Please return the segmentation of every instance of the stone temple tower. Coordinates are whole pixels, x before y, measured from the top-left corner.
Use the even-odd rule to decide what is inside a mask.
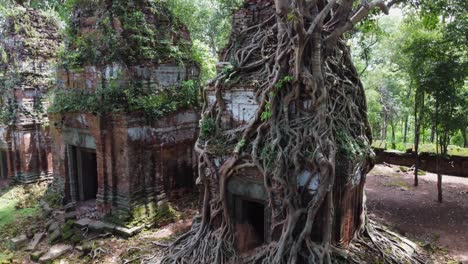
[[[198,131],[197,91],[196,85],[199,75],[199,67],[191,58],[191,40],[188,30],[174,17],[161,1],[139,1],[115,0],[111,1],[77,2],[74,7],[67,39],[67,44],[58,72],[57,88],[50,113],[54,147],[54,175],[63,181],[67,200],[78,203],[95,203],[98,213],[126,222],[143,218],[150,219],[166,199],[176,190],[184,192],[194,187],[196,164],[192,150]]]
[[[12,178],[20,182],[31,182],[52,176],[52,161],[50,145],[49,124],[46,112],[48,106],[47,93],[55,84],[55,71],[57,54],[62,41],[58,32],[59,24],[55,19],[38,10],[16,7],[14,12],[5,17],[0,30],[0,178]]]

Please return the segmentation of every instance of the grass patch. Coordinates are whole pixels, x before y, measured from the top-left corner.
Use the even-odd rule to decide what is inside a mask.
[[[448,155],[453,156],[457,156],[468,157],[468,148],[464,148],[457,146],[453,145],[449,145],[448,148]],[[419,152],[422,153],[436,153],[436,145],[434,144],[420,144],[419,148]],[[376,149],[386,149],[390,150],[391,144],[381,140],[374,140],[372,143],[372,147]],[[414,147],[412,143],[408,143],[404,144],[402,143],[398,143],[396,149],[396,150],[405,151],[408,149],[413,149],[414,151]],[[439,149],[439,154],[441,151],[439,147]]]
[[[404,172],[408,172],[409,168],[405,166],[401,166],[399,167],[400,171],[406,173]]]
[[[6,259],[9,259],[11,254],[8,250],[8,240],[26,231],[24,227],[34,227],[37,223],[41,214],[39,203],[40,197],[43,196],[47,188],[47,184],[36,184],[34,185],[21,185],[10,187],[2,192],[0,196],[0,263]]]
[[[384,186],[389,187],[400,187],[408,189],[412,188],[411,187],[411,185],[404,181],[400,179],[396,179],[396,180],[391,181],[384,184]]]

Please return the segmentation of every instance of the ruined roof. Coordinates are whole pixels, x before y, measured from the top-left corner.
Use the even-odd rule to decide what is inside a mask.
[[[70,54],[66,54],[65,63],[72,67],[81,67],[87,65],[101,65],[113,63],[123,63],[127,65],[152,65],[166,63],[191,62],[191,41],[187,28],[174,17],[164,3],[159,0],[148,0],[132,1],[124,0],[102,1],[87,0],[77,2],[74,7],[69,30],[69,37],[68,50]]]
[[[61,38],[59,34],[59,22],[53,17],[46,14],[42,11],[28,8],[28,9],[17,6],[8,13],[5,17],[5,22],[0,31],[0,60],[0,64],[10,64],[24,60],[28,57],[31,58],[41,58],[43,59],[54,58],[61,43]]]

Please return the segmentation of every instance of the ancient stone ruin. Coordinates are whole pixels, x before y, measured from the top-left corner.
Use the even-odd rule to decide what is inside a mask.
[[[222,67],[218,76],[205,88],[203,113],[200,123],[200,137],[195,146],[200,161],[199,182],[203,184],[204,190],[201,218],[190,234],[172,245],[163,263],[208,263],[212,262],[235,263],[313,263],[332,262],[329,256],[323,257],[330,245],[346,250],[366,222],[365,209],[363,205],[365,176],[373,164],[364,90],[351,60],[349,49],[341,39],[329,46],[320,46],[327,33],[322,28],[304,40],[304,46],[298,47],[295,38],[301,38],[292,26],[295,13],[278,15],[274,0],[248,0],[233,16],[233,28],[230,41],[221,55]],[[333,30],[334,23],[326,11],[316,11],[331,20],[323,22]]]
[[[235,234],[235,245],[240,252],[247,251],[262,245],[277,241],[281,235],[281,212],[271,212],[276,208],[280,208],[283,201],[268,194],[263,174],[254,166],[248,166],[235,171],[228,181],[227,186],[227,193],[229,210],[236,229]],[[361,218],[364,181],[363,176],[371,166],[366,155],[358,154],[353,161],[350,155],[344,154],[341,145],[336,160],[336,180],[334,192],[334,198],[336,211],[333,225],[337,229],[332,235],[333,243],[342,247],[347,247],[362,224]],[[213,106],[217,101],[217,92],[221,93],[222,98],[226,104],[221,116],[221,125],[223,130],[227,131],[245,128],[256,118],[260,104],[259,100],[261,96],[259,88],[264,80],[268,79],[268,73],[262,70],[263,66],[255,65],[255,59],[247,57],[244,68],[253,70],[241,70],[237,73],[233,72],[221,88],[214,82],[207,90],[209,106]],[[231,37],[231,45],[226,48],[222,55],[223,60],[230,63],[238,61],[240,51],[238,47],[246,47],[252,43],[251,37],[255,35],[255,31],[248,31],[258,25],[267,25],[274,22],[275,8],[272,0],[250,0],[233,16],[233,31]],[[321,183],[319,175],[313,175],[307,166],[297,176],[297,186],[305,195],[303,199],[311,199],[317,192]],[[321,230],[325,228],[326,214],[327,207],[323,205],[315,219],[312,237],[316,240],[322,240]],[[295,113],[299,111],[310,112],[311,117],[315,114],[311,99],[304,95],[295,106],[290,106],[289,113]],[[344,93],[351,92],[356,93],[363,98],[364,94],[360,82],[350,83],[337,88]],[[350,63],[347,57],[338,55],[335,59],[345,60],[343,64]],[[223,155],[218,155],[218,164],[222,164],[227,158]],[[261,154],[263,160],[270,150],[265,146]],[[337,77],[345,79],[343,71],[336,71]],[[364,159],[361,165],[356,165],[355,161]],[[285,77],[280,83],[286,85],[288,81]],[[252,157],[244,157],[243,159],[255,159]],[[339,98],[335,93],[331,97]],[[238,147],[243,143],[238,143],[234,148]],[[269,188],[275,188],[273,182]],[[359,109],[366,109],[365,104]],[[252,57],[261,55],[253,53]],[[274,215],[278,219],[271,219]]]
[[[177,21],[162,3],[151,1],[113,1],[109,3],[103,1],[97,5],[88,5],[84,2],[75,4],[70,30],[70,38],[58,72],[58,81],[54,104],[51,108],[51,132],[53,140],[54,176],[64,180],[66,200],[77,203],[95,200],[99,215],[111,215],[117,219],[126,221],[151,217],[167,197],[181,194],[173,190],[191,190],[195,183],[196,164],[192,150],[198,131],[197,92],[195,82],[188,80],[198,80],[199,68],[190,58],[191,42],[187,29]]]
[[[18,7],[15,13],[10,14],[5,18],[4,26],[0,31],[0,156],[0,179],[13,178],[17,181],[27,183],[52,176],[52,165],[51,146],[48,122],[46,111],[48,104],[46,93],[53,88],[55,81],[55,69],[57,53],[62,41],[58,33],[59,26],[57,21],[38,10],[28,9]]]

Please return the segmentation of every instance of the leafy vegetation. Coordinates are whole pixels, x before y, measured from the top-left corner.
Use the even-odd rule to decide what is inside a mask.
[[[157,118],[170,113],[186,108],[198,107],[198,84],[194,81],[185,81],[182,85],[153,92],[145,92],[135,86],[126,87],[122,87],[116,83],[109,85],[109,87],[99,89],[94,92],[80,89],[64,90],[59,89],[54,91],[51,95],[51,107],[47,110],[51,113],[80,112],[88,112],[98,114],[102,114],[116,112],[143,112],[149,118]]]
[[[352,40],[355,50],[354,57],[365,85],[368,103],[368,114],[375,141],[373,145],[398,150],[414,149],[415,137],[420,141],[415,144],[421,146],[418,152],[436,152],[435,144],[439,145],[439,153],[456,155],[463,154],[462,146],[468,147],[468,95],[467,76],[468,70],[467,43],[465,35],[467,26],[466,14],[461,11],[463,4],[458,2],[452,5],[438,1],[417,4],[418,9],[408,7],[396,10],[388,16],[376,17],[372,20],[362,24],[360,28],[361,33],[355,34]],[[429,150],[425,145],[433,145]],[[457,152],[448,150],[458,148]],[[463,37],[453,38],[458,34]]]
[[[72,10],[80,9],[81,12],[94,14],[97,18],[97,27],[85,34],[78,34],[80,20],[72,17],[68,24],[67,50],[62,53],[62,60],[65,67],[70,68],[80,68],[86,65],[103,65],[115,62],[121,62],[131,65],[146,63],[163,63],[172,62],[183,63],[191,61],[192,54],[189,40],[184,37],[184,26],[171,13],[161,1],[135,1],[120,0],[112,2],[110,8],[106,9],[103,2],[98,2],[91,4],[85,1],[75,1],[69,4]]]
[[[200,138],[206,140],[210,138],[215,135],[216,131],[216,123],[215,119],[211,118],[206,118],[200,121]]]
[[[26,186],[14,186],[2,191],[0,194],[0,237],[5,238],[11,238],[18,235],[22,232],[24,232],[24,226],[32,226],[36,219],[40,216],[39,201],[45,192],[47,186],[43,184],[36,184],[38,185]],[[0,242],[0,261],[2,261],[2,254],[4,259],[9,259],[10,255],[8,251],[8,240],[5,239]]]

